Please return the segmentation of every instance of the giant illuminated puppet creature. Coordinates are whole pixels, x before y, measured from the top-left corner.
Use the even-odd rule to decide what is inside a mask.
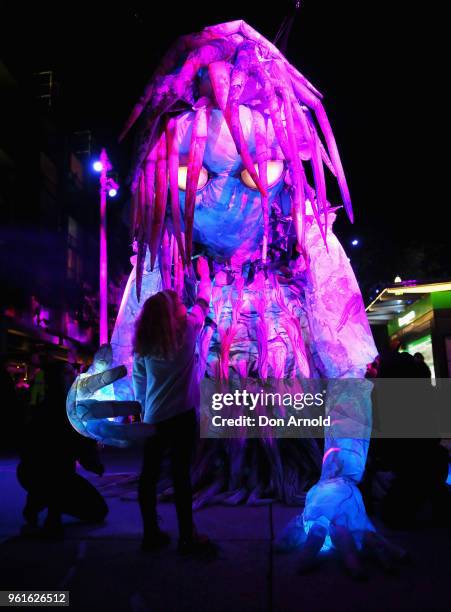
[[[350,196],[335,140],[318,91],[286,59],[275,46],[241,20],[209,27],[198,34],[182,37],[165,56],[127,122],[124,134],[138,121],[136,152],[132,174],[133,226],[136,254],[112,338],[113,355],[106,346],[89,375],[75,384],[68,406],[72,422],[81,432],[118,445],[147,434],[139,424],[122,425],[101,418],[138,411],[129,379],[120,377],[130,373],[133,326],[144,299],[163,288],[174,288],[189,302],[195,280],[191,262],[198,253],[208,255],[214,277],[210,324],[205,327],[198,347],[201,375],[226,380],[231,377],[361,379],[351,394],[340,389],[327,408],[334,424],[326,434],[320,481],[308,491],[304,513],[281,535],[280,546],[288,548],[305,539],[305,557],[310,560],[329,541],[342,550],[352,566],[352,550],[366,540],[383,546],[366,515],[358,485],[364,470],[371,424],[368,382],[363,381],[366,367],[376,355],[360,292],[347,257],[332,230],[336,210],[326,197],[326,172],[336,177],[346,213],[353,220]],[[226,440],[219,455],[217,446],[205,444],[198,465],[198,483],[213,501],[258,503],[270,496],[296,502],[296,495],[310,486],[318,452],[313,441],[261,441],[251,449],[245,440]],[[267,458],[267,475],[260,477],[249,466],[249,456],[259,452]],[[114,393],[104,405],[99,389],[113,383]]]

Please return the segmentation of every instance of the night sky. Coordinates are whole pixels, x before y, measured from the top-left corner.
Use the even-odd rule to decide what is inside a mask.
[[[318,0],[304,0],[291,33],[287,57],[324,95],[324,103],[338,143],[352,196],[356,220],[353,228],[341,214],[336,226],[367,294],[376,282],[391,281],[398,273],[404,278],[435,278],[451,276],[449,249],[449,224],[439,220],[445,203],[440,186],[440,170],[434,177],[434,164],[440,160],[433,137],[440,131],[440,101],[436,98],[440,88],[436,78],[435,28],[440,18],[423,7],[419,9],[412,3],[338,2]],[[119,147],[117,139],[120,129],[163,53],[179,35],[201,30],[204,26],[242,18],[272,41],[283,19],[292,6],[290,2],[275,2],[271,10],[258,3],[214,1],[209,3],[190,2],[185,3],[163,2],[155,10],[155,3],[62,3],[58,5],[12,6],[8,9],[5,62],[18,74],[40,69],[54,69],[61,86],[62,98],[67,119],[74,129],[92,129],[98,142],[107,146],[116,165],[124,178],[129,168],[132,137]],[[354,236],[362,240],[359,249],[353,249],[348,245]]]

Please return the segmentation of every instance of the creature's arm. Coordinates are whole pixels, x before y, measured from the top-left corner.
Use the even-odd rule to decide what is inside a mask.
[[[394,556],[402,556],[405,552],[396,550],[378,535],[367,515],[358,486],[364,472],[371,431],[371,383],[364,379],[367,364],[375,358],[376,350],[366,317],[358,285],[346,254],[330,228],[327,235],[328,253],[316,225],[312,225],[307,232],[307,251],[309,255],[308,280],[305,296],[315,362],[323,377],[329,380],[327,391],[327,413],[331,418],[332,425],[326,429],[322,474],[318,483],[308,492],[304,512],[288,525],[278,542],[279,549],[295,548],[302,544],[301,565],[305,568],[310,566],[321,549],[333,545],[339,550],[348,569],[355,575],[361,573],[356,551],[366,544],[379,559],[384,558],[389,545]]]
[[[132,443],[150,437],[154,432],[153,426],[141,423],[131,424],[118,423],[109,419],[120,416],[138,416],[141,412],[141,405],[135,401],[129,401],[97,400],[93,398],[98,391],[107,387],[126,375],[127,371],[124,366],[111,367],[112,353],[110,345],[103,345],[95,355],[93,369],[97,373],[78,376],[69,391],[66,403],[67,415],[72,426],[81,434],[112,446],[127,447]]]

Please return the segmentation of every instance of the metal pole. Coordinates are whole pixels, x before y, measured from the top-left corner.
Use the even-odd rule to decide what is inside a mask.
[[[99,324],[100,322],[99,336],[100,344],[104,344],[108,342],[108,295],[107,272],[107,226],[106,222],[107,192],[107,176],[109,161],[105,149],[102,149],[100,159],[102,166],[100,178],[100,267],[99,290]]]

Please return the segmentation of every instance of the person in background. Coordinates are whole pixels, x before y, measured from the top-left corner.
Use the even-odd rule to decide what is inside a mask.
[[[419,352],[416,352],[413,356],[416,363],[417,367],[420,377],[425,378],[431,378],[432,374],[430,369],[428,365],[426,363],[423,354]]]
[[[428,505],[432,511],[432,520],[437,523],[448,522],[451,509],[451,496],[446,484],[448,472],[448,453],[440,443],[440,439],[426,436],[422,438],[372,438],[369,451],[371,465],[376,465],[379,470],[392,472],[393,479],[385,496],[382,500],[381,513],[383,520],[390,528],[403,528],[415,526]],[[410,353],[397,351],[381,359],[378,372],[378,378],[400,379],[399,385],[409,383],[404,379],[429,379],[420,363]],[[414,399],[411,393],[407,404],[403,397],[393,397],[389,407],[408,419],[410,415],[423,415],[426,429],[428,420],[434,417],[435,403],[434,390],[429,381],[417,384]],[[417,407],[412,405],[412,401],[418,401]]]
[[[211,294],[211,285],[208,263],[204,258],[199,258],[197,267],[200,280],[195,304],[188,313],[176,292],[169,290],[162,291],[149,298],[144,304],[135,328],[133,378],[135,397],[142,405],[144,422],[155,425],[155,435],[146,441],[142,471],[139,480],[138,495],[143,523],[143,550],[153,550],[169,544],[169,536],[159,528],[156,509],[157,495],[157,486],[163,454],[169,450],[179,532],[178,553],[183,554],[214,554],[214,545],[207,537],[198,535],[193,525],[190,471],[195,444],[197,425],[196,411],[199,406],[199,385],[197,368],[196,341],[208,313]]]
[[[23,534],[32,533],[38,529],[39,512],[47,508],[47,516],[42,534],[57,539],[63,537],[61,514],[67,514],[88,522],[102,522],[109,511],[104,499],[94,486],[76,472],[77,461],[86,469],[99,475],[103,475],[104,469],[99,457],[96,442],[77,433],[72,427],[67,419],[65,406],[67,393],[74,378],[74,372],[70,364],[63,362],[48,362],[44,369],[45,389],[39,404],[34,407],[31,423],[25,429],[17,472],[18,481],[27,492],[27,500],[23,512],[26,523],[23,529]]]

